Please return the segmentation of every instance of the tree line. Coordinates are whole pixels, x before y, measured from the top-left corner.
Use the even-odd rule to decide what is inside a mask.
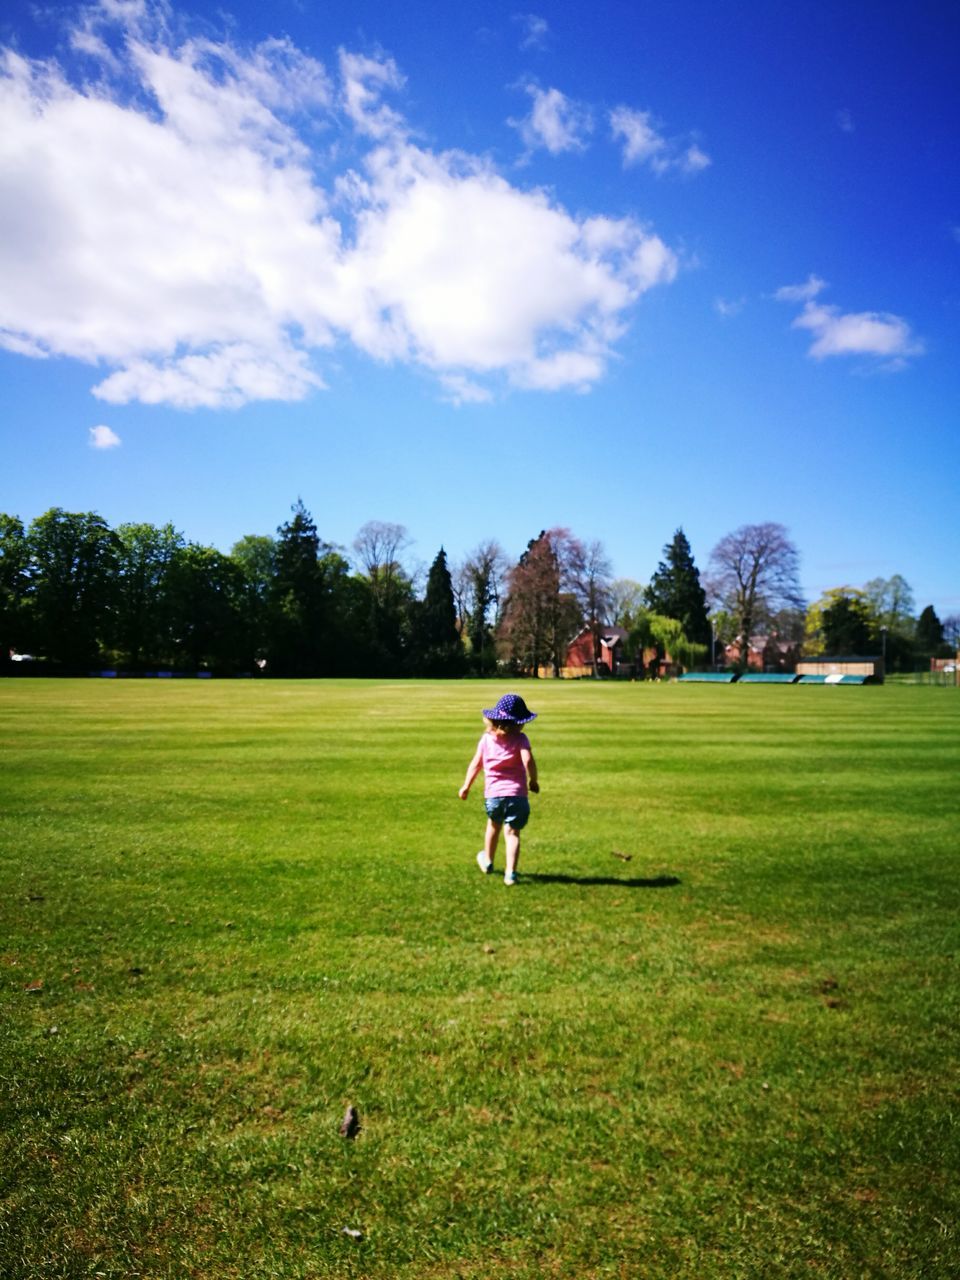
[[[81,672],[108,667],[137,672],[163,670],[287,676],[458,676],[471,674],[560,672],[572,637],[591,630],[595,669],[603,628],[619,627],[626,661],[635,675],[654,671],[664,656],[689,668],[723,662],[724,646],[760,633],[809,652],[887,652],[889,666],[906,667],[956,639],[957,618],[942,625],[929,605],[916,620],[909,586],[900,578],[835,589],[806,609],[798,584],[799,556],[782,525],[745,525],[716,544],[703,581],[682,528],[677,530],[649,584],[615,578],[601,542],[584,542],[565,528],[544,529],[513,564],[495,539],[485,542],[452,567],[442,547],[427,570],[411,568],[405,558],[411,543],[404,526],[376,521],[365,523],[348,551],[322,540],[308,508],[299,499],[275,535],[246,535],[226,553],[188,540],[170,524],[128,523],[112,529],[100,515],[51,509],[25,526],[18,517],[0,514],[0,666],[9,673],[14,659],[28,653],[47,670]]]

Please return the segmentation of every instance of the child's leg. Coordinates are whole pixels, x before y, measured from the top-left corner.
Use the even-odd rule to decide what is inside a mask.
[[[507,823],[505,834],[506,874],[513,875],[516,871],[520,850],[520,833]]]
[[[484,851],[489,863],[493,863],[498,843],[502,825],[488,818],[485,834],[484,843]]]

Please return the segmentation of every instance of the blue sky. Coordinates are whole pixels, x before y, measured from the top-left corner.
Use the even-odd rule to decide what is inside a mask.
[[[51,6],[9,0],[0,13],[0,384],[2,395],[0,509],[28,521],[52,506],[98,511],[111,522],[171,520],[188,538],[227,549],[245,533],[273,533],[301,495],[325,539],[348,547],[366,520],[393,520],[410,530],[412,560],[429,563],[442,543],[454,562],[491,537],[515,557],[544,526],[603,541],[617,575],[647,581],[677,526],[684,527],[701,570],[720,537],[742,524],[780,521],[798,546],[805,594],[899,572],[942,617],[960,612],[960,186],[957,163],[959,11],[954,4],[695,2],[561,4],[313,3],[153,5],[141,0]]]

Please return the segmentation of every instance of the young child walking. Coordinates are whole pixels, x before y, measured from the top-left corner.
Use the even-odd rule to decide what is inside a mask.
[[[483,710],[485,729],[473,758],[468,766],[464,783],[459,792],[460,799],[466,800],[473,782],[482,770],[484,774],[485,807],[488,819],[485,832],[484,847],[476,856],[481,871],[487,875],[494,870],[494,861],[501,830],[506,825],[504,885],[515,885],[520,848],[520,832],[529,819],[530,807],[527,792],[538,793],[539,789],[536,765],[529,740],[520,727],[536,718],[519,695],[507,694],[500,698],[495,708]]]

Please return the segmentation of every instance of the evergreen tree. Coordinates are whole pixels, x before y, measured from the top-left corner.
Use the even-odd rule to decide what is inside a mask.
[[[706,598],[687,538],[680,527],[675,533],[672,542],[663,548],[664,560],[659,565],[645,593],[648,608],[656,614],[678,620],[688,641],[697,644],[710,644],[711,630],[707,611]]]
[[[427,676],[449,676],[462,673],[463,667],[463,652],[456,624],[456,616],[451,577],[447,564],[445,552],[442,547],[429,570],[424,599],[415,607],[412,642],[412,667],[419,674]]]
[[[936,656],[944,641],[944,628],[932,605],[928,605],[922,611],[917,621],[916,630],[916,640],[919,653],[925,657]]]
[[[292,507],[292,519],[278,529],[275,551],[275,572],[269,595],[268,656],[269,670],[274,674],[290,676],[315,676],[327,674],[330,664],[330,640],[320,550],[327,554],[331,549],[320,541],[314,520],[300,498]]]

